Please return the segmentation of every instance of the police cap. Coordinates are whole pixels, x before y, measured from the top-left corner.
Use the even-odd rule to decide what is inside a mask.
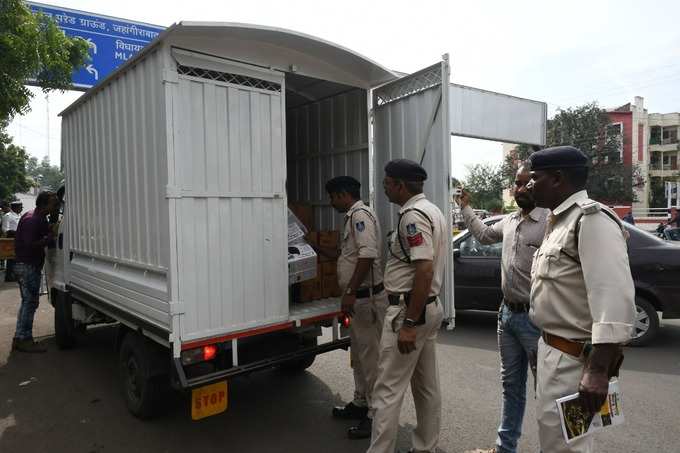
[[[531,170],[561,169],[566,168],[586,167],[588,160],[585,154],[575,147],[569,146],[560,146],[556,147],[548,148],[536,152],[530,155],[529,159],[531,163]]]
[[[407,159],[396,159],[387,163],[385,167],[385,174],[389,177],[406,181],[425,181],[427,178],[427,172],[422,166],[415,162]]]
[[[10,206],[23,206],[23,203],[20,201],[12,201],[11,203],[10,201]]]
[[[359,191],[361,186],[360,182],[356,179],[350,176],[337,176],[328,181],[325,186],[327,193],[339,193],[346,192],[351,194],[356,191]]]

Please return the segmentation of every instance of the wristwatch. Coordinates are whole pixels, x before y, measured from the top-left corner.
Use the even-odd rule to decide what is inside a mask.
[[[408,318],[406,318],[403,323],[405,327],[412,328],[416,327],[416,321],[412,319]]]

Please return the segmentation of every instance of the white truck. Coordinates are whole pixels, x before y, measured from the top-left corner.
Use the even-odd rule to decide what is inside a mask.
[[[62,164],[66,179],[66,200],[55,283],[50,293],[55,309],[55,336],[60,347],[73,346],[76,334],[92,324],[118,322],[119,369],[129,410],[138,417],[152,416],[164,388],[192,389],[192,416],[197,419],[225,410],[228,378],[277,365],[293,370],[307,368],[318,354],[350,346],[341,326],[339,299],[331,298],[302,303],[290,297],[287,262],[287,202],[313,204],[317,229],[341,229],[341,220],[328,203],[323,184],[334,175],[349,174],[362,181],[362,197],[375,206],[386,233],[397,216],[381,189],[384,163],[400,156],[420,161],[430,174],[424,191],[445,212],[450,211],[450,134],[484,136],[484,128],[457,115],[487,115],[483,123],[495,132],[493,137],[540,144],[544,135],[545,104],[450,84],[447,58],[419,72],[402,77],[368,59],[340,46],[300,33],[266,27],[238,24],[182,22],[173,26],[62,112]],[[453,321],[452,260],[449,256],[443,299],[449,321]],[[496,100],[481,109],[493,109],[493,115],[469,108],[479,95]],[[515,117],[506,137],[503,124],[518,113],[526,114],[524,121]]]

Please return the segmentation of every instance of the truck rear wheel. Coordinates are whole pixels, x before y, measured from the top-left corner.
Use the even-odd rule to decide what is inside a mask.
[[[55,337],[56,343],[59,349],[70,349],[76,344],[75,331],[75,325],[72,316],[72,302],[70,296],[66,293],[53,289],[51,297],[54,302],[54,319]]]
[[[143,419],[149,419],[157,414],[165,388],[162,380],[167,376],[154,376],[152,372],[155,350],[146,338],[135,332],[130,332],[125,335],[120,347],[119,358],[119,371],[125,399],[128,410],[137,417]]]

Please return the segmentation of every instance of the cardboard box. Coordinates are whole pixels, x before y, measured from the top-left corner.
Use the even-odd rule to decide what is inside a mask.
[[[339,250],[339,238],[340,236],[339,231],[318,231],[318,243],[320,247],[334,249]],[[319,254],[319,263],[330,262],[334,262],[338,258],[330,258],[322,254]]]
[[[314,300],[318,300],[322,298],[322,281],[319,277],[314,279],[310,280],[300,283],[300,302],[309,302]]]
[[[288,206],[289,208],[301,222],[304,224],[308,231],[314,230],[314,225],[313,206],[302,203],[289,203]]]
[[[317,246],[318,246],[319,242],[318,236],[318,232],[314,231],[310,231],[306,234],[305,238],[306,242],[312,245]]]
[[[322,276],[322,294],[323,298],[337,297],[341,297],[341,291],[338,285],[337,276]]]
[[[339,248],[339,242],[340,235],[339,231],[335,230],[333,231],[321,231],[318,233],[319,239],[319,245],[322,247],[335,248]]]
[[[327,261],[329,262],[324,262],[320,263],[320,275],[324,277],[328,276],[332,276],[336,277],[337,275],[337,261]]]

